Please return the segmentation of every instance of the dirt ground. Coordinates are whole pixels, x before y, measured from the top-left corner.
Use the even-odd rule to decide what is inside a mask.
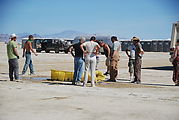
[[[69,83],[63,83],[59,81],[49,81],[51,73],[50,69],[73,71],[73,59],[70,54],[58,53],[60,54],[50,53],[40,53],[36,56],[32,55],[36,75],[32,76],[28,75],[29,71],[26,75],[21,77],[22,80],[18,82],[10,82],[8,76],[8,65],[6,51],[6,46],[4,43],[0,43],[0,113],[0,120],[66,120],[130,120],[179,120],[179,87],[175,86],[172,80],[172,69],[171,64],[168,59],[169,57],[169,53],[150,53],[146,52],[143,59],[142,70],[142,84],[138,85],[130,83],[127,65],[128,59],[125,54],[125,52],[121,52],[120,67],[118,79],[118,83],[101,82],[97,83],[97,87],[93,88],[89,87],[84,88],[80,86],[74,86]],[[106,68],[104,64],[105,59],[104,55],[100,55],[100,62],[98,67],[100,71],[105,72]],[[21,74],[25,59],[21,57],[19,61],[20,71]],[[22,57],[22,50],[19,45],[19,52]],[[106,79],[110,78],[108,75]]]

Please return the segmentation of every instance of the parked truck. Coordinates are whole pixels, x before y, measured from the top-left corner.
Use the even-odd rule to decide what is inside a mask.
[[[171,40],[170,49],[170,55],[172,56],[174,52],[174,49],[176,45],[177,39],[179,39],[179,21],[175,23],[173,23],[172,30]]]
[[[46,51],[44,52],[49,53],[51,51],[55,51],[55,53],[63,52],[68,53],[68,49],[71,44],[71,41],[69,40],[49,38],[35,38],[33,42],[32,41],[32,46],[35,50],[36,49],[37,52]],[[23,38],[22,41],[22,49],[25,43],[28,39],[29,38]]]
[[[68,53],[68,49],[70,45],[67,41],[60,39],[53,39],[47,38],[49,39],[37,40],[36,41],[36,50],[37,52],[46,51],[44,52],[49,53],[51,51],[55,51],[55,53],[63,52]]]

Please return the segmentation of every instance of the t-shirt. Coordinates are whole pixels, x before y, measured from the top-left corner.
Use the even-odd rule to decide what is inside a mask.
[[[84,43],[83,42],[83,46],[87,47],[86,48],[87,53],[88,52],[86,56],[86,57],[90,57],[97,56],[92,52],[96,52],[95,51],[96,46],[99,46],[98,43],[97,43],[93,41],[88,41]]]
[[[131,55],[130,59],[135,59],[135,49],[136,49],[134,45],[133,44],[129,46],[128,49],[130,52],[130,57]]]
[[[80,47],[81,43],[79,43],[81,42],[77,43],[73,45],[72,45],[74,49],[75,53],[75,57],[83,57],[83,52],[81,48]]]
[[[7,44],[7,51],[8,59],[14,59],[18,57],[14,54],[14,50],[12,49],[17,48],[17,46],[15,42],[16,41],[9,41]]]
[[[143,51],[142,47],[143,46],[139,43],[135,45],[136,49],[135,54],[135,59],[141,59],[142,57],[142,55],[140,55],[140,52]]]
[[[112,49],[113,51],[117,51],[115,50],[120,51],[121,49],[121,43],[119,41],[115,41],[113,44]]]

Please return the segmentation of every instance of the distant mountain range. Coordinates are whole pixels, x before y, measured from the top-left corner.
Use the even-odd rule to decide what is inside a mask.
[[[72,38],[72,39],[76,37],[77,36],[83,35],[87,35],[87,34],[82,32],[70,30],[66,31],[65,31],[58,33],[50,34],[46,35],[42,35],[36,34],[37,33],[31,34],[36,38],[44,38],[42,37],[49,38]],[[24,32],[25,33],[18,33],[15,35],[19,36],[17,38],[18,43],[19,41],[20,43],[22,38],[26,38],[32,33],[28,33]],[[5,42],[9,41],[10,34],[0,34],[0,42]]]
[[[69,30],[66,31],[63,31],[59,33],[50,34],[42,35],[34,33],[32,33],[34,34],[25,32],[23,33],[16,33],[18,37],[17,36],[17,41],[20,42],[21,42],[22,38],[29,38],[27,37],[31,34],[36,38],[68,38],[73,39],[78,36],[87,36],[85,37],[89,38],[93,35],[95,34],[89,34],[77,31]],[[10,34],[1,34],[0,32],[0,42],[8,42],[9,40]],[[94,35],[97,36],[98,39],[102,39],[103,37],[107,38],[105,37],[109,37],[109,40],[111,35],[107,34],[109,35],[105,34],[101,34],[97,33],[97,34]],[[123,40],[128,40],[130,39],[121,37],[118,39]],[[151,38],[150,40],[152,40]]]
[[[66,31],[65,31],[58,33],[53,34],[45,35],[42,37],[53,38],[75,38],[77,36],[83,35],[87,35],[87,34],[82,32],[70,30]]]

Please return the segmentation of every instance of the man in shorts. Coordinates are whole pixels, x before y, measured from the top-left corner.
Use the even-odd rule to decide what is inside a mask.
[[[135,46],[132,41],[131,39],[131,43],[126,50],[126,53],[129,59],[128,66],[129,68],[130,78],[131,82],[133,80],[134,70],[135,56]]]

